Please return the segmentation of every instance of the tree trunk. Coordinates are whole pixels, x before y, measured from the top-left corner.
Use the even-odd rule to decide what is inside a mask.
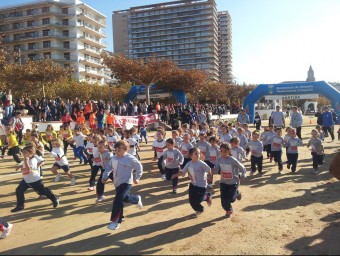
[[[149,106],[150,104],[150,88],[151,84],[147,85],[146,86],[146,90],[145,88],[146,92],[146,101]]]

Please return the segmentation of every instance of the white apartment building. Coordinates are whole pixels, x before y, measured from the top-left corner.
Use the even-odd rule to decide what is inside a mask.
[[[76,71],[72,76],[79,81],[103,84],[109,76],[101,62],[101,53],[106,48],[104,28],[106,28],[106,16],[102,14],[86,4],[77,0],[41,0],[10,6],[1,6],[0,15],[0,33],[5,35],[3,43],[7,46],[12,47],[16,51],[20,52],[22,63],[28,59],[37,60],[44,58],[50,59],[64,67],[70,66],[74,66]]]

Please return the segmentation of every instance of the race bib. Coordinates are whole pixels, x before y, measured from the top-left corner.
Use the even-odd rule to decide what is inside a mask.
[[[162,153],[163,152],[163,148],[156,147],[156,152]]]
[[[69,138],[70,136],[70,134],[68,133],[63,133],[63,138]]]
[[[166,162],[169,163],[173,162],[174,158],[174,156],[173,152],[168,152],[167,155]]]
[[[292,150],[297,151],[297,144],[299,144],[295,141],[294,141],[289,144],[291,144],[291,148]]]
[[[30,172],[28,168],[21,168],[22,174],[24,175],[28,175]]]
[[[211,150],[209,151],[210,155],[210,162],[215,162],[217,160],[216,151],[215,150]]]
[[[281,139],[275,138],[273,140],[273,146],[276,147],[280,147],[281,145]]]
[[[93,159],[93,162],[98,163],[102,162],[101,161],[101,158],[99,157],[97,157]]]
[[[115,143],[110,141],[109,140],[108,144],[110,147],[114,147]]]
[[[233,179],[233,175],[232,168],[230,164],[220,164],[221,172],[221,179],[224,180],[229,180]]]
[[[182,154],[184,155],[188,155],[189,152],[186,146],[184,144],[181,149]]]
[[[198,147],[201,153],[200,157],[202,161],[203,159],[204,161],[206,154],[206,148],[204,147],[200,146]]]
[[[50,140],[52,139],[52,135],[47,134],[47,139]]]
[[[93,152],[93,148],[89,148],[87,149],[90,154],[94,153]]]
[[[194,183],[195,185],[196,181],[194,170],[192,167],[188,167],[188,171],[190,179],[192,182],[193,183]]]
[[[62,159],[59,157],[55,157],[56,162],[57,161],[60,161]]]

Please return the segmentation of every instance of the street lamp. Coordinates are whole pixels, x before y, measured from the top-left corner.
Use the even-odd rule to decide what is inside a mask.
[[[197,97],[197,103],[199,106],[199,93],[203,90],[200,90],[202,89],[198,90]]]

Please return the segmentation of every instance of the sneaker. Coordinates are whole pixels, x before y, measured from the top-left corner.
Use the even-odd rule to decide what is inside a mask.
[[[0,155],[0,159],[1,157],[3,160],[4,156],[2,155]]]
[[[84,162],[81,160],[80,159],[79,164],[82,164]]]
[[[270,158],[270,163],[274,162],[273,161],[273,158]]]
[[[233,212],[234,211],[227,211],[225,216],[226,218],[230,218]]]
[[[282,173],[282,169],[279,169],[278,174],[281,174]]]
[[[203,212],[199,211],[196,211],[195,214],[197,216],[201,215]]]
[[[46,195],[39,195],[38,199],[41,199],[46,198]]]
[[[43,179],[43,176],[40,176],[40,179]]]
[[[61,178],[61,174],[57,174],[55,178],[54,182],[59,182],[60,178]]]
[[[213,184],[210,183],[206,186],[210,189],[214,188],[213,187]]]
[[[173,189],[173,193],[172,191],[173,194],[177,194],[177,189]]]
[[[319,173],[318,169],[314,169],[313,172],[315,175],[318,175]]]
[[[17,166],[22,166],[23,164],[23,162],[19,162],[21,163],[17,163]]]
[[[22,210],[24,210],[24,206],[18,207],[17,205],[15,208],[10,211],[13,213],[18,212]]]
[[[212,197],[211,193],[207,193],[206,196],[206,201],[208,206],[210,207],[212,204]]]
[[[94,191],[94,187],[88,187],[87,190],[90,191]]]
[[[242,198],[242,193],[239,192],[236,198],[237,200],[241,200]]]
[[[60,202],[59,197],[56,197],[55,201],[53,203],[53,208],[57,208],[59,205],[59,200]]]
[[[120,228],[120,223],[111,222],[107,227],[108,229],[112,230],[116,230]]]
[[[137,207],[140,209],[144,208],[143,207],[142,200],[140,195],[138,195],[138,200]]]
[[[76,184],[76,180],[77,179],[73,178],[72,177],[70,185],[75,185]]]
[[[166,175],[164,173],[161,177],[162,180],[165,181],[166,181]]]
[[[107,198],[103,195],[101,196],[100,196],[97,198],[96,203],[102,202],[102,201],[106,199]]]
[[[5,229],[0,237],[1,239],[5,239],[10,234],[13,227],[13,224],[8,223],[8,227],[7,228],[3,228]]]

